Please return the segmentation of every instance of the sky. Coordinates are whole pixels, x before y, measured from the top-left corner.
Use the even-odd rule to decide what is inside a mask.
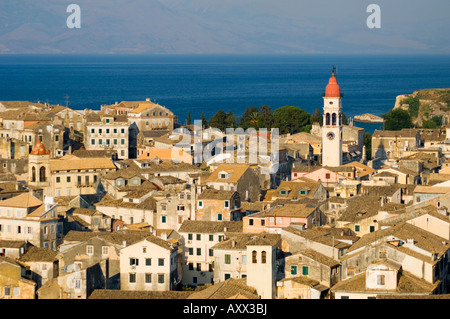
[[[0,3],[0,54],[218,54],[435,54],[450,54],[450,23],[448,17],[450,1],[446,0],[301,0],[104,0],[23,0],[13,1],[7,0]],[[67,12],[68,4],[78,4],[80,11],[80,28],[69,28],[66,21],[73,11]],[[369,28],[366,21],[373,12],[366,12],[369,4],[377,4],[380,9],[380,28]]]

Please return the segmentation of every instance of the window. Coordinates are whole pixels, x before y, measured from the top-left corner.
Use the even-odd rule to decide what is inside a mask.
[[[193,270],[194,268],[193,267],[193,263],[188,263],[188,268],[189,270]]]
[[[145,261],[146,266],[151,266],[151,258],[146,258]]]
[[[359,232],[360,230],[360,225],[355,225],[355,232]]]
[[[355,271],[354,268],[347,268],[347,277],[353,276],[355,275]]]
[[[370,226],[370,232],[374,232],[375,230],[375,226]]]
[[[385,275],[378,275],[377,278],[377,285],[385,285]]]
[[[214,256],[213,253],[213,249],[209,249],[209,255],[210,257]]]
[[[151,283],[152,281],[152,275],[150,273],[146,273],[145,276],[145,283]]]
[[[330,177],[330,173],[326,173],[325,176],[326,179],[330,179],[331,175]]]
[[[225,274],[224,275],[224,279],[227,280],[227,279],[231,278],[231,274],[227,273]]]
[[[197,248],[196,251],[197,256],[201,256],[201,248]]]
[[[386,254],[386,252],[387,251],[383,250],[379,252],[379,258],[383,259],[387,257]]]
[[[196,234],[196,240],[199,240],[197,241],[201,240],[201,234]]]
[[[164,259],[163,258],[159,258],[158,261],[158,266],[164,266]]]
[[[20,294],[20,287],[13,287],[13,295],[15,296],[19,296]]]
[[[224,203],[224,207],[227,208],[229,208],[229,202],[227,199]]]
[[[262,251],[261,254],[261,261],[264,265],[266,262],[266,251]]]
[[[255,251],[252,251],[252,263],[257,263],[257,251],[253,250]]]
[[[130,261],[130,266],[138,266],[139,264],[139,259],[135,258],[131,258],[129,259]]]
[[[95,145],[95,139],[91,139],[91,145]]]
[[[168,217],[164,216],[161,216],[162,220],[161,221],[162,223],[166,223],[166,218]]]
[[[103,246],[102,249],[102,255],[108,255],[109,253],[109,247],[107,246]]]
[[[66,177],[66,182],[69,183],[71,182],[71,177],[69,176]]]
[[[222,217],[223,219],[222,215],[223,214],[218,214],[218,221],[222,221]]]
[[[225,264],[231,264],[231,255],[229,254],[225,254]]]
[[[60,177],[56,177],[56,183],[60,183]]]
[[[309,267],[307,266],[303,266],[302,269],[302,275],[307,276],[308,276],[309,272]]]
[[[130,273],[129,276],[129,283],[136,283],[136,274],[134,273]]]
[[[209,237],[209,241],[213,241],[214,239],[214,235],[210,234]]]
[[[254,224],[253,219],[249,219],[249,226],[253,226]]]
[[[158,274],[158,282],[159,284],[163,284],[165,282],[164,278],[164,274]]]
[[[291,268],[291,275],[297,275],[297,266],[292,265]]]
[[[198,207],[203,207],[203,202],[201,201],[198,202]]]
[[[6,296],[10,296],[11,294],[11,290],[9,286],[5,286],[4,289],[4,295]]]

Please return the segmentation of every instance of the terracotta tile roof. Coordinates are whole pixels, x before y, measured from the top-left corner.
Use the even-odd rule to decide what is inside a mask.
[[[357,249],[374,243],[381,240],[388,242],[390,238],[398,238],[406,243],[408,239],[414,239],[414,245],[430,253],[437,253],[440,258],[450,247],[450,241],[446,240],[443,238],[420,228],[405,222],[402,222],[386,229],[376,231],[363,236],[346,252],[349,254]],[[403,245],[397,248],[408,254],[415,254],[408,246]],[[429,261],[432,261],[430,257],[420,254],[421,256]]]
[[[193,291],[145,291],[117,290],[95,289],[89,297],[89,299],[136,299],[134,300],[143,299],[147,300],[150,299],[187,299],[190,295],[194,293]]]
[[[44,262],[52,262],[56,260],[56,255],[57,257],[58,252],[53,250],[47,249],[46,248],[31,246],[24,255],[23,254],[19,260],[19,261],[24,262],[35,262],[33,261],[39,262],[37,261]]]
[[[229,235],[227,240],[218,243],[213,246],[212,249],[223,249],[227,250],[231,249],[243,250],[249,246],[262,245],[279,246],[281,241],[281,235],[277,234],[261,233],[256,234],[246,233],[237,233],[233,234],[227,234]]]
[[[44,203],[29,193],[23,193],[19,195],[11,198],[0,201],[0,207],[12,207],[25,208],[29,208],[41,206]]]
[[[234,183],[238,182],[243,175],[250,167],[249,165],[241,164],[220,164],[211,174],[206,180],[206,183],[211,182],[215,182]],[[220,178],[219,175],[220,172],[225,172],[231,175],[227,178]]]
[[[203,190],[203,191],[198,197],[199,200],[217,199],[218,200],[230,200],[235,193],[237,193],[236,191],[224,190],[219,190],[210,188]]]
[[[244,299],[260,299],[255,288],[248,286],[246,278],[238,279],[234,279],[230,278],[230,279],[211,285],[204,289],[193,293],[186,299],[235,299],[239,294],[239,298]]]
[[[88,161],[84,158],[80,158],[73,155],[66,155],[59,159],[50,160],[50,167],[51,171],[60,171],[77,170],[100,169],[106,169],[115,170],[116,167],[110,158],[100,157],[102,158],[90,158]]]
[[[182,233],[215,233],[236,232],[242,232],[243,228],[243,223],[240,221],[203,221],[185,220],[177,232]]]
[[[431,284],[410,274],[406,271],[403,270],[400,275],[398,281],[397,288],[394,293],[407,294],[409,293],[414,294],[422,293],[425,294],[431,294],[437,287],[440,282],[438,280],[435,284]],[[366,289],[366,272],[355,276],[343,281],[336,283],[331,289],[332,292],[340,291],[359,292],[370,292],[380,294],[389,293],[393,293],[393,290],[370,289]]]

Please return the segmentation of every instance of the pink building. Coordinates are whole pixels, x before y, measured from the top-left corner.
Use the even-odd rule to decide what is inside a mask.
[[[292,169],[291,178],[292,181],[300,179],[301,177],[305,177],[315,181],[317,181],[328,184],[329,183],[338,183],[339,181],[344,179],[349,180],[355,180],[355,168],[348,166],[330,167],[308,166],[299,166]]]
[[[326,221],[326,217],[318,207],[311,207],[305,204],[284,204],[284,205],[271,208],[264,211],[243,217],[243,233],[257,233],[264,232],[277,234],[281,234],[281,229],[289,226],[293,223],[300,224],[304,224],[305,228],[324,225]]]

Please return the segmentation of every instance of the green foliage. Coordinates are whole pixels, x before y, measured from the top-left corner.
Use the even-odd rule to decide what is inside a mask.
[[[272,109],[268,106],[263,104],[260,108],[258,116],[258,120],[257,127],[260,128],[265,128],[269,129],[273,127],[274,121]]]
[[[202,128],[205,129],[208,127],[208,124],[205,116],[203,112],[202,111],[201,116]]]
[[[279,108],[274,111],[273,114],[274,127],[279,128],[279,133],[282,134],[290,133],[293,134],[303,131],[306,125],[310,124],[311,118],[310,114],[304,110],[299,108],[295,106],[291,106],[287,105]]]
[[[250,127],[257,128],[258,124],[259,112],[257,107],[252,106],[251,108],[247,107],[244,112],[239,122],[239,126],[245,130]]]
[[[188,111],[187,120],[187,125],[191,125],[192,123],[191,119],[191,115],[190,111]]]
[[[311,118],[311,124],[318,123],[322,126],[323,122],[323,117],[320,109],[316,108],[314,112],[312,113]]]
[[[227,128],[235,128],[237,119],[235,115],[230,111],[226,113],[221,109],[219,109],[217,113],[210,118],[209,122],[209,126],[213,128],[216,128],[224,132],[225,132]]]
[[[418,96],[412,97],[414,96],[408,96],[408,97],[403,99],[401,103],[402,104],[408,104],[409,106],[408,111],[411,117],[414,118],[418,116],[420,105],[420,101]]]
[[[430,129],[434,129],[437,128],[437,125],[435,121],[431,120],[423,120],[422,124],[422,128]]]
[[[364,145],[366,148],[366,156],[367,160],[371,160],[372,150],[372,135],[368,132],[364,132]]]
[[[437,127],[441,127],[442,125],[442,116],[434,116],[430,119],[435,122]]]
[[[340,113],[342,114],[342,124],[344,125],[348,125],[348,119],[344,113]]]
[[[412,122],[411,116],[408,111],[401,109],[394,109],[389,112],[383,115],[384,123],[384,130],[400,130],[404,128],[412,128],[415,126]]]

